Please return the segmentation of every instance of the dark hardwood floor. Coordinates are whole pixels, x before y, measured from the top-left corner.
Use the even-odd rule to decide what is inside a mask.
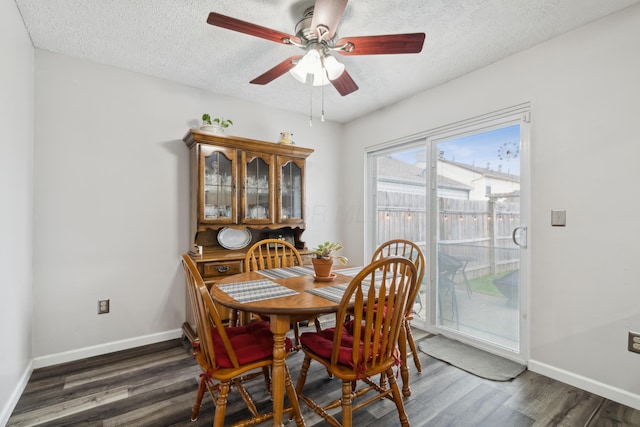
[[[181,339],[161,343],[35,370],[7,425],[16,426],[206,426],[212,425],[214,404],[206,395],[198,421],[190,422],[190,412],[196,393],[199,368]],[[412,395],[404,400],[411,426],[640,426],[640,412],[595,395],[528,371],[510,382],[496,382],[482,379],[435,359],[423,353],[419,353],[424,372],[418,373],[410,359]],[[384,400],[354,413],[354,426],[398,426],[399,421],[392,402]],[[312,364],[305,388],[312,397],[322,401],[337,398],[341,391],[339,382],[328,378],[325,370],[316,364]],[[227,413],[227,424],[247,416],[239,395],[232,392]],[[262,380],[258,377],[254,387],[249,383],[248,387],[259,409],[271,405]],[[301,402],[304,417],[308,426],[326,425],[316,414]],[[295,383],[302,359],[302,352],[287,359]]]

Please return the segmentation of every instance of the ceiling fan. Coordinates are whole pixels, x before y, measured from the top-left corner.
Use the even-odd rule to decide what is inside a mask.
[[[211,11],[206,22],[212,25],[279,43],[299,47],[307,52],[303,55],[291,56],[249,83],[264,85],[289,72],[298,80],[304,83],[311,79],[315,86],[331,83],[343,97],[357,90],[358,86],[345,69],[344,65],[338,62],[330,53],[335,52],[343,55],[409,54],[421,52],[425,37],[425,33],[415,33],[382,35],[335,38],[336,30],[344,12],[348,0],[315,0],[315,4],[307,9],[295,28],[295,36],[217,13]]]

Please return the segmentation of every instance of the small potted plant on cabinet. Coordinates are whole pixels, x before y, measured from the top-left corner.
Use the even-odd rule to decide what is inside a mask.
[[[336,258],[342,265],[346,265],[348,261],[347,257],[336,255],[343,248],[341,242],[333,242],[327,241],[327,242],[320,244],[312,250],[313,254],[312,263],[314,267],[315,275],[316,280],[331,280],[335,278],[335,274],[332,274],[332,267]]]
[[[204,131],[209,132],[216,134],[223,134],[225,129],[232,125],[233,125],[233,121],[229,119],[225,119],[221,117],[212,119],[209,114],[205,113],[202,117],[202,126],[199,128]]]

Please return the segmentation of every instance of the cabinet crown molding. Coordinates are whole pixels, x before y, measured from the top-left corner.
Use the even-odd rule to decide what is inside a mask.
[[[300,158],[306,158],[315,151],[312,149],[298,146],[251,139],[228,135],[217,135],[211,134],[194,129],[190,129],[183,138],[186,145],[190,148],[197,143],[238,149],[245,151],[255,151],[278,155],[282,155]]]

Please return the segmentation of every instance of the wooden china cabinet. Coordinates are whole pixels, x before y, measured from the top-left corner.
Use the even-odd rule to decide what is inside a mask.
[[[192,240],[190,253],[206,283],[210,285],[223,277],[243,271],[243,262],[247,249],[254,243],[265,238],[281,238],[293,243],[307,262],[310,256],[302,237],[305,227],[305,161],[314,150],[308,148],[249,139],[234,136],[216,135],[192,129],[182,138],[190,150],[190,235]],[[188,321],[182,326],[187,336],[193,333],[189,325],[192,315],[188,304]],[[223,314],[229,313],[221,308]]]

